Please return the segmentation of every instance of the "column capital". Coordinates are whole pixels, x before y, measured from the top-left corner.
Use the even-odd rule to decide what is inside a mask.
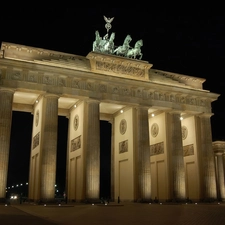
[[[183,111],[181,110],[177,110],[173,109],[171,110],[166,111],[167,113],[172,114],[180,114],[180,116]]]
[[[6,92],[11,93],[15,93],[15,89],[8,88],[0,87],[0,92]]]
[[[222,151],[214,151],[215,155],[217,156],[224,155],[224,152]]]
[[[167,111],[166,113],[171,116],[173,116],[178,119],[181,120],[182,114],[182,112],[180,111],[174,110],[170,110],[172,111]]]
[[[44,94],[43,93],[43,97],[48,98],[59,98],[59,95],[48,93]]]
[[[205,117],[203,118],[209,118],[215,114],[211,113],[204,112],[199,114],[196,115],[196,116],[201,118]]]
[[[132,108],[138,109],[142,109],[149,110],[150,107],[148,106],[141,105],[137,105]]]
[[[225,141],[216,141],[212,143],[214,153],[218,155],[225,154]]]
[[[89,98],[83,100],[86,102],[89,103],[100,103],[101,101],[97,99]]]

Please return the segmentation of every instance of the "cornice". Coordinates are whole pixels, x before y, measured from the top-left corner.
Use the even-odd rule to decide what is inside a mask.
[[[90,71],[90,65],[89,60],[85,57],[72,54],[65,53],[49,50],[44,49],[21,45],[4,42],[3,42],[1,46],[2,58],[0,52],[0,58],[8,59],[26,62],[49,66],[54,67],[81,70],[86,71]]]
[[[180,85],[186,85],[193,88],[198,89],[203,89],[202,86],[202,85],[205,81],[205,79],[191,76],[175,73],[159,70],[155,69],[151,69],[150,72],[150,78],[151,80],[151,75],[152,73],[160,75],[164,77],[172,79],[173,81],[177,81]]]

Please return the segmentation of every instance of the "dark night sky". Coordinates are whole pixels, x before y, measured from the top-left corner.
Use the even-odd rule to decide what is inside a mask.
[[[46,9],[31,8],[18,9],[12,13],[2,9],[1,20],[0,41],[9,42],[53,50],[85,56],[92,50],[92,44],[95,38],[95,30],[99,31],[101,36],[106,35],[105,22],[102,15],[114,18],[110,32],[115,32],[116,36],[114,41],[115,45],[121,45],[127,34],[131,34],[132,40],[131,45],[135,43],[137,40],[142,39],[144,44],[142,48],[143,60],[153,64],[153,68],[198,77],[205,78],[204,88],[220,95],[217,101],[212,104],[212,110],[214,114],[211,119],[213,140],[225,140],[225,115],[225,71],[224,67],[225,57],[225,44],[224,30],[225,14],[222,6],[204,3],[202,6],[185,5],[181,6],[171,4],[165,6],[153,4],[148,7],[124,8],[71,8],[65,7]],[[23,156],[19,167],[11,165],[13,156],[10,153],[10,158],[9,177],[11,182],[19,182],[20,175],[14,176],[14,171],[24,171],[29,164],[29,160],[25,159],[30,150],[29,133],[31,129],[32,115],[21,113],[14,113],[15,118],[13,119],[11,152],[15,152]],[[60,131],[64,132],[65,126],[65,118],[59,118],[59,125]],[[27,122],[25,126],[21,124],[24,117]],[[61,142],[65,143],[66,137],[61,136]],[[13,157],[19,159],[19,157]]]

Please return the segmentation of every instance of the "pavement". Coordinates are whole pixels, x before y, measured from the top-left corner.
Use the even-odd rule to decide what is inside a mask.
[[[225,224],[225,203],[209,203],[201,204],[197,203],[187,204],[172,204],[156,203],[152,204],[144,203],[110,203],[106,205],[104,204],[70,204],[38,205],[27,203],[20,204],[0,205],[0,225],[30,225],[28,224],[37,225],[138,225],[142,224],[161,225],[169,224],[178,225],[218,225]]]

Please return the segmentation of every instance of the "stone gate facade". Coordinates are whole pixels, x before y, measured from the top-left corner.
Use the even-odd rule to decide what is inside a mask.
[[[214,200],[218,198],[218,191],[216,166],[212,143],[210,117],[212,116],[211,103],[217,99],[219,95],[203,89],[205,79],[154,69],[152,64],[142,60],[128,58],[96,52],[90,52],[86,57],[11,43],[3,42],[1,46],[0,59],[0,198],[4,200],[7,181],[12,111],[22,111],[33,114],[32,146],[30,156],[29,199],[35,201],[53,201],[55,191],[58,116],[65,116],[69,120],[67,155],[66,195],[69,201],[98,201],[100,197],[100,120],[105,120],[112,124],[111,169],[111,198],[116,200],[119,196],[122,201],[150,201],[156,197],[162,201],[182,201],[188,198],[196,201],[205,200]]]

